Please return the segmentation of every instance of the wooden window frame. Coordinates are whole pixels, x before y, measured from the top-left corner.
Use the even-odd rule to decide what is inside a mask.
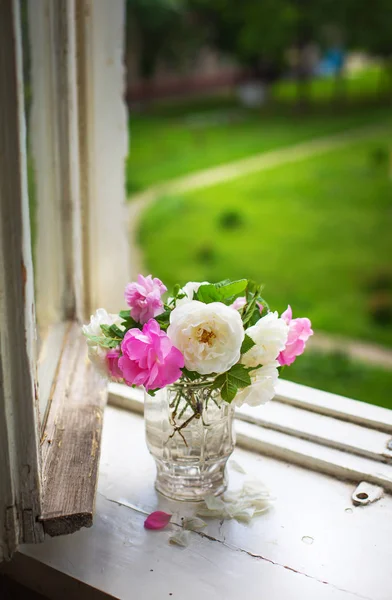
[[[44,534],[57,535],[91,525],[99,458],[102,412],[106,399],[106,385],[97,376],[87,360],[85,343],[79,328],[94,307],[103,306],[113,309],[121,302],[129,271],[129,261],[125,215],[124,168],[127,151],[127,125],[123,94],[122,33],[124,18],[124,1],[118,0],[110,4],[102,0],[28,0],[28,12],[32,67],[32,93],[31,146],[34,159],[37,196],[38,230],[34,272],[31,249],[27,173],[20,11],[18,0],[3,0],[0,10],[0,102],[1,200],[0,310],[2,325],[0,335],[1,363],[0,396],[0,559],[12,556],[19,544],[42,541]],[[36,312],[40,326],[40,353],[37,357]]]

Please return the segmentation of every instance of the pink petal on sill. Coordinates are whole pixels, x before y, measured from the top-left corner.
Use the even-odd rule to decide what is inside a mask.
[[[144,523],[144,528],[152,530],[159,530],[165,528],[169,523],[172,516],[171,514],[166,513],[162,511],[155,511],[150,514],[147,518]]]

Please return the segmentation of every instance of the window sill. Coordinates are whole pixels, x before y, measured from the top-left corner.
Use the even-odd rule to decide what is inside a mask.
[[[180,517],[192,512],[192,504],[180,505],[158,496],[153,487],[155,466],[145,446],[143,419],[137,414],[109,406],[106,410],[94,527],[80,531],[71,536],[48,538],[40,545],[22,547],[23,554],[68,576],[70,582],[76,580],[117,599],[145,598],[156,600],[171,596],[182,599],[195,600],[202,596],[205,600],[236,600],[243,596],[245,584],[248,598],[322,599],[327,598],[350,600],[365,598],[377,600],[385,599],[392,586],[391,559],[392,520],[388,517],[392,510],[392,498],[387,494],[377,502],[366,507],[354,507],[350,499],[355,485],[266,455],[237,448],[233,457],[246,469],[248,474],[262,480],[278,498],[273,508],[247,525],[231,521],[208,521],[208,538],[192,533],[189,547],[183,549],[169,545],[170,531],[148,532],[142,527],[145,516],[130,506],[149,512],[159,507]],[[35,577],[43,594],[45,585],[38,569],[34,569]],[[234,480],[241,475],[232,471],[229,476]]]
[[[356,401],[285,381],[279,381],[278,392],[274,400],[266,405],[255,407],[243,406],[235,411],[236,421],[237,445],[246,449],[297,464],[301,466],[358,483],[363,479],[392,491],[392,451],[389,447],[392,428],[392,411]],[[108,403],[143,415],[143,390],[130,388],[122,384],[110,383]]]

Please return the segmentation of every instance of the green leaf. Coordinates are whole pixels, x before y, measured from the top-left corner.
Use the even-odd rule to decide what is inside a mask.
[[[110,326],[105,324],[103,324],[99,326],[106,337],[113,337],[110,331]]]
[[[255,343],[251,337],[249,335],[245,334],[245,337],[241,347],[241,354],[244,354],[250,350],[255,344]]]
[[[200,286],[196,294],[194,294],[194,299],[203,302],[207,304],[209,303],[216,302],[220,301],[221,297],[217,289],[214,284],[205,284]]]
[[[125,332],[118,327],[118,326],[114,324],[109,326],[110,325],[102,324],[104,325],[100,325],[102,332],[103,332],[105,337],[110,338],[116,339],[118,342],[121,341],[124,336]]]
[[[156,388],[152,390],[150,390],[147,392],[148,394],[149,395],[153,397],[154,397],[157,391],[159,391],[160,388]]]
[[[260,302],[263,306],[263,311],[266,310],[267,312],[271,310],[270,309],[269,305],[265,299],[259,295],[258,298],[258,302]]]
[[[247,368],[242,364],[239,363],[234,365],[227,373],[230,379],[236,387],[240,388],[244,388],[251,385],[251,379]]]
[[[263,286],[258,286],[253,282],[249,282],[247,288],[246,293],[247,303],[243,309],[242,318],[243,324],[249,326],[255,324],[260,318],[260,311],[257,303],[261,300],[260,292]]]
[[[115,348],[119,346],[121,340],[115,339],[109,337],[101,336],[88,336],[88,338],[96,344],[104,348]]]
[[[129,329],[131,329],[135,328],[142,329],[142,324],[138,323],[131,317],[125,319],[121,324],[125,329],[124,335]]]
[[[230,283],[231,283],[231,280],[227,279],[223,280],[214,284],[216,288],[219,288],[225,286]]]
[[[222,399],[230,403],[234,398],[239,388],[244,388],[251,385],[251,379],[247,368],[241,364],[236,364],[228,371],[216,377],[212,385],[212,389],[220,389]]]
[[[233,400],[237,392],[237,388],[231,380],[229,376],[229,372],[227,372],[222,374],[217,377],[212,385],[212,389],[219,389],[222,399],[229,403]]]
[[[246,290],[246,295],[248,304],[253,297],[259,290],[259,286],[252,280],[248,280],[248,284]]]
[[[122,310],[119,312],[119,316],[124,320],[130,318],[130,309],[126,310]]]
[[[201,286],[196,294],[195,293],[194,299],[198,300],[207,304],[213,302],[222,302],[230,300],[231,301],[233,300],[244,292],[249,282],[245,279],[232,282],[228,280],[223,281],[216,284],[205,284]]]
[[[199,373],[195,371],[190,371],[185,366],[182,370],[182,372],[186,378],[187,377],[190,381],[194,381],[201,378],[199,377],[201,377]]]
[[[226,379],[221,389],[221,396],[223,400],[229,403],[231,403],[233,399],[234,399],[236,395],[238,390],[234,383],[229,379]]]
[[[177,297],[181,288],[180,283],[179,285],[178,283],[174,285],[173,290],[172,296],[175,298]]]
[[[221,300],[232,298],[234,296],[238,296],[244,292],[247,286],[248,282],[246,279],[242,279],[236,281],[223,284],[224,285],[217,284],[217,288],[220,295]]]
[[[124,331],[117,326],[117,325],[114,324],[110,326],[109,330],[112,334],[112,337],[117,338],[123,339],[124,335],[125,335],[125,331]]]
[[[157,316],[154,319],[160,323],[169,323],[170,318],[171,310],[168,309],[166,310]]]

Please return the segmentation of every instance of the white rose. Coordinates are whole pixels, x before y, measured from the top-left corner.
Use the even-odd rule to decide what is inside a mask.
[[[100,374],[102,377],[109,378],[109,370],[108,365],[106,360],[107,350],[99,346],[88,346],[88,355],[89,359],[95,368]]]
[[[193,300],[194,295],[202,285],[208,284],[208,282],[188,282],[180,291],[181,294],[186,294],[182,299],[177,299],[176,303],[176,307],[181,306]]]
[[[167,333],[173,344],[183,353],[185,360],[185,365],[188,370],[195,371],[203,375],[213,373],[223,373],[240,360],[240,349],[245,336],[241,318],[238,312],[219,302],[207,304],[197,301],[191,301],[173,309],[170,318],[170,323]]]
[[[278,361],[274,361],[260,368],[251,375],[252,384],[245,388],[239,389],[233,401],[236,406],[242,406],[242,404],[246,403],[252,406],[256,406],[267,403],[269,401],[275,396],[275,387],[278,379],[279,373],[277,368],[279,365]]]
[[[119,326],[123,320],[116,314],[109,314],[105,309],[101,308],[96,310],[95,314],[91,315],[89,324],[82,327],[82,332],[87,338],[87,344],[90,346],[97,346],[96,342],[90,340],[88,336],[94,336],[98,337],[103,335],[100,325],[106,325],[110,326],[114,324]]]
[[[103,335],[100,325],[110,325],[115,324],[119,326],[122,321],[118,314],[109,314],[105,309],[101,308],[96,311],[94,315],[91,315],[89,324],[82,327],[82,333],[87,337],[88,353],[89,358],[98,372],[104,377],[108,377],[109,373],[106,358],[107,350],[99,346],[96,342],[91,340],[88,336],[94,336],[99,337]]]
[[[285,321],[280,318],[277,312],[270,312],[259,320],[255,325],[247,329],[246,333],[256,344],[248,352],[243,355],[241,362],[248,367],[255,367],[261,364],[264,365],[276,360],[279,354],[285,347],[287,340],[289,328]]]

